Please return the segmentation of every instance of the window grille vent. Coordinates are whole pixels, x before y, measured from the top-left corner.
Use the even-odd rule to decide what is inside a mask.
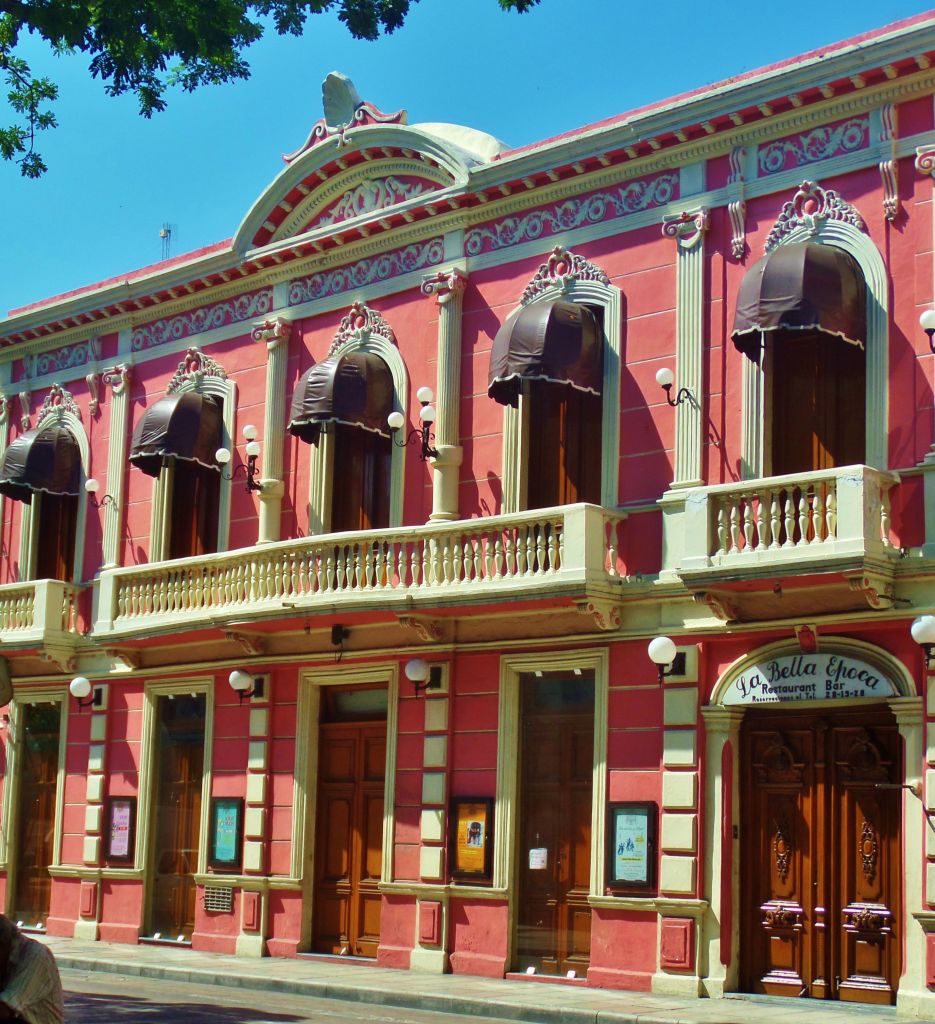
[[[233,888],[226,886],[205,886],[203,894],[203,906],[205,911],[231,913],[233,909]]]

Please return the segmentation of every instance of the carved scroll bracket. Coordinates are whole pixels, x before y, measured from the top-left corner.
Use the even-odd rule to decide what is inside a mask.
[[[893,607],[895,600],[895,588],[892,581],[882,576],[870,573],[859,573],[848,577],[848,584],[851,591],[862,595],[871,609],[876,610],[887,610]]]
[[[129,381],[131,373],[129,364],[118,364],[103,373],[101,379],[104,385],[109,386],[115,395],[120,395],[125,391]]]
[[[120,663],[126,671],[133,671],[139,669],[142,661],[140,652],[121,648],[105,648],[104,652],[106,656]]]
[[[881,128],[880,139],[881,145],[889,150],[888,154],[879,164],[883,194],[883,206],[885,217],[890,222],[895,220],[900,210],[900,202],[898,192],[898,162],[896,154],[895,108],[892,104],[885,104],[881,110]]]
[[[264,654],[267,646],[265,637],[260,634],[241,631],[225,631],[224,636],[227,641],[237,644],[245,654],[253,656]]]
[[[415,633],[419,640],[425,643],[436,643],[441,641],[444,635],[442,621],[438,619],[425,616],[407,615],[398,615],[398,621],[400,626]]]
[[[619,629],[621,625],[621,610],[620,605],[610,600],[594,599],[589,599],[575,602],[575,606],[579,614],[591,616],[596,627],[603,631],[611,631]]]

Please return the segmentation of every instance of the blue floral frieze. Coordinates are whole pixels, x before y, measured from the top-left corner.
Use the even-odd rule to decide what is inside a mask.
[[[40,377],[59,374],[64,371],[85,366],[97,359],[99,350],[91,339],[52,351],[39,353],[24,360],[17,379],[23,379],[27,377]]]
[[[618,187],[567,200],[553,206],[538,208],[525,213],[478,226],[467,233],[465,241],[465,251],[471,257],[560,232],[625,216],[667,204],[678,197],[679,175],[674,172],[643,180],[632,181]]]
[[[759,174],[766,175],[810,164],[822,160],[862,150],[868,146],[870,133],[869,116],[865,115],[828,125],[819,127],[808,132],[787,137],[760,148],[758,155]]]
[[[155,347],[269,313],[273,305],[273,293],[271,287],[239,296],[208,306],[202,307],[150,323],[134,329],[130,345],[135,352]]]
[[[434,238],[426,242],[412,245],[332,270],[320,272],[291,282],[288,295],[288,304],[292,306],[334,295],[411,272],[440,264],[444,259],[444,243],[442,238]]]

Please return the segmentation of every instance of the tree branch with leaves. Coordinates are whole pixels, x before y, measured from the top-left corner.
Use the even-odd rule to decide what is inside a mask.
[[[176,86],[190,92],[201,87],[250,78],[250,69],[243,52],[260,39],[269,25],[280,35],[303,35],[309,16],[333,11],[355,39],[372,40],[401,28],[415,0],[134,0],[94,0],[84,3],[67,0],[0,0],[0,71],[7,89],[7,100],[14,119],[9,126],[0,126],[0,158],[18,163],[23,176],[37,178],[48,169],[36,146],[38,134],[57,126],[53,107],[59,89],[49,77],[35,75],[27,62],[15,53],[24,32],[44,39],[53,54],[79,53],[88,55],[90,75],[101,80],[108,95],[136,94],[141,115],[148,118],[166,108],[166,90]],[[502,9],[523,13],[538,4],[540,0],[496,0]]]

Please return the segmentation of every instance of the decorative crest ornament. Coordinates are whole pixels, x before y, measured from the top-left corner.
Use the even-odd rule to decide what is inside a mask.
[[[365,344],[371,335],[377,335],[392,344],[396,343],[394,332],[384,318],[376,311],[362,303],[355,302],[341,321],[328,353],[328,358],[349,342],[354,342],[359,345]]]
[[[430,296],[434,295],[439,305],[443,305],[449,301],[454,293],[463,291],[466,286],[468,274],[456,267],[423,277],[421,288],[423,295]]]
[[[80,411],[71,393],[57,384],[53,384],[38,413],[37,422],[41,424],[47,417],[54,416],[60,419],[65,413],[70,413],[80,420],[81,416]]]
[[[580,255],[573,253],[561,246],[556,246],[528,284],[519,303],[524,306],[548,289],[557,288],[563,293],[569,291],[577,281],[595,281],[610,286],[610,278],[603,270]]]
[[[257,342],[265,342],[268,350],[272,350],[280,344],[288,341],[291,335],[292,323],[281,318],[274,318],[254,325],[251,335],[252,339]]]
[[[188,349],[169,384],[166,393],[170,394],[183,389],[185,385],[189,383],[193,384],[196,390],[200,388],[203,381],[207,376],[224,380],[228,376],[219,364],[195,347]]]
[[[796,229],[803,228],[810,234],[816,234],[827,220],[832,220],[847,223],[860,230],[866,229],[863,220],[855,207],[848,203],[834,190],[825,190],[816,182],[804,181],[792,199],[784,205],[779,217],[766,240],[765,251],[770,252]]]
[[[407,113],[404,109],[391,114],[383,112],[373,105],[361,99],[351,79],[342,73],[335,71],[328,74],[322,85],[322,102],[324,116],[314,124],[305,142],[294,152],[283,155],[284,163],[291,163],[308,150],[333,136],[337,136],[339,147],[347,144],[345,133],[351,128],[374,124],[395,124],[406,125]]]
[[[674,218],[666,218],[663,223],[662,232],[665,237],[675,238],[680,248],[690,249],[698,245],[709,225],[709,216],[707,208],[703,207],[699,210],[694,212],[684,211]]]

